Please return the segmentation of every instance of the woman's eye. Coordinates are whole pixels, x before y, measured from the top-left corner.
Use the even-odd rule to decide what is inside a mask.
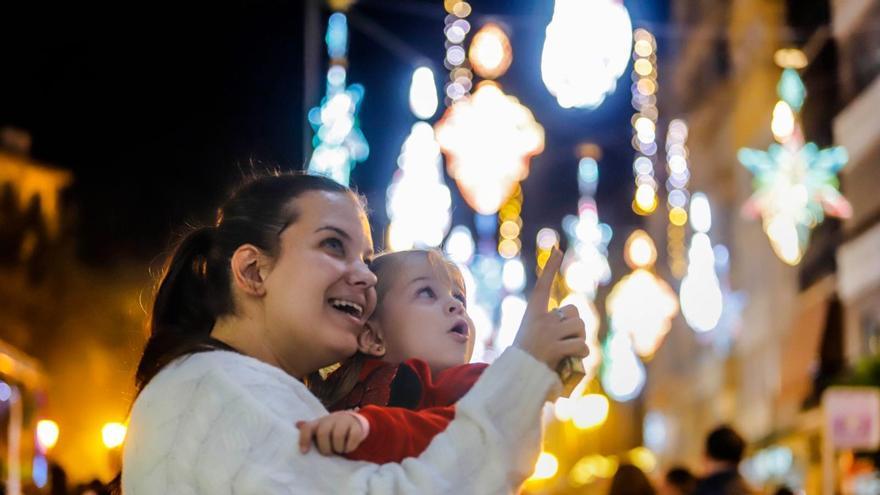
[[[458,300],[466,307],[466,296],[463,294],[459,293],[454,295],[454,298]]]
[[[344,243],[339,239],[334,237],[333,238],[329,238],[322,241],[321,245],[330,249],[338,252],[344,254]]]
[[[433,290],[429,287],[425,287],[418,290],[417,295],[422,296],[430,297],[431,298],[435,297],[435,294]]]

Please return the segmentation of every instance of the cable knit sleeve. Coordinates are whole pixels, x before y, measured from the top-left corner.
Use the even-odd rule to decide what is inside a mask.
[[[557,376],[546,366],[519,349],[509,348],[494,362],[458,404],[456,416],[444,432],[436,436],[421,456],[383,465],[322,456],[313,449],[305,456],[297,450],[298,432],[293,423],[298,420],[310,420],[327,413],[300,383],[277,369],[243,356],[214,352],[233,356],[192,356],[160,373],[138,398],[132,410],[128,437],[124,449],[123,488],[126,495],[154,494],[158,493],[254,495],[258,494],[331,493],[369,494],[456,493],[502,494],[515,492],[531,471],[540,448],[540,410],[551,389],[560,385]]]

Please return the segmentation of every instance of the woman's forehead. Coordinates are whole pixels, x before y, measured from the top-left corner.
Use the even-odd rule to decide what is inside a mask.
[[[353,241],[363,242],[372,250],[372,241],[369,223],[365,211],[357,200],[349,194],[327,191],[311,191],[303,194],[295,200],[293,206],[298,215],[297,222],[304,228],[313,231],[327,227],[340,230]]]

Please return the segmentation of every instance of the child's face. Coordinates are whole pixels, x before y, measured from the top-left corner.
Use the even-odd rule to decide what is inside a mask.
[[[473,350],[475,335],[474,324],[466,312],[464,283],[458,270],[441,259],[430,260],[428,256],[416,255],[403,260],[398,268],[387,276],[395,277],[371,322],[384,340],[386,352],[383,360],[394,363],[416,358],[426,361],[435,373],[469,362]]]

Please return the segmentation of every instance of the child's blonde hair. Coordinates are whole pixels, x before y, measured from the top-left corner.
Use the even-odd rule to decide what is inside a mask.
[[[376,309],[370,319],[376,318],[381,312],[384,299],[396,280],[396,275],[401,272],[400,267],[406,262],[417,257],[425,257],[432,267],[442,267],[451,276],[464,286],[461,274],[457,266],[446,258],[438,250],[430,249],[413,249],[408,250],[384,253],[376,257],[370,264],[370,268],[377,277],[376,291],[377,295]],[[324,380],[316,373],[310,376],[308,385],[313,394],[317,396],[325,406],[329,407],[350,393],[357,382],[365,361],[369,356],[359,352],[340,364],[330,380]]]

